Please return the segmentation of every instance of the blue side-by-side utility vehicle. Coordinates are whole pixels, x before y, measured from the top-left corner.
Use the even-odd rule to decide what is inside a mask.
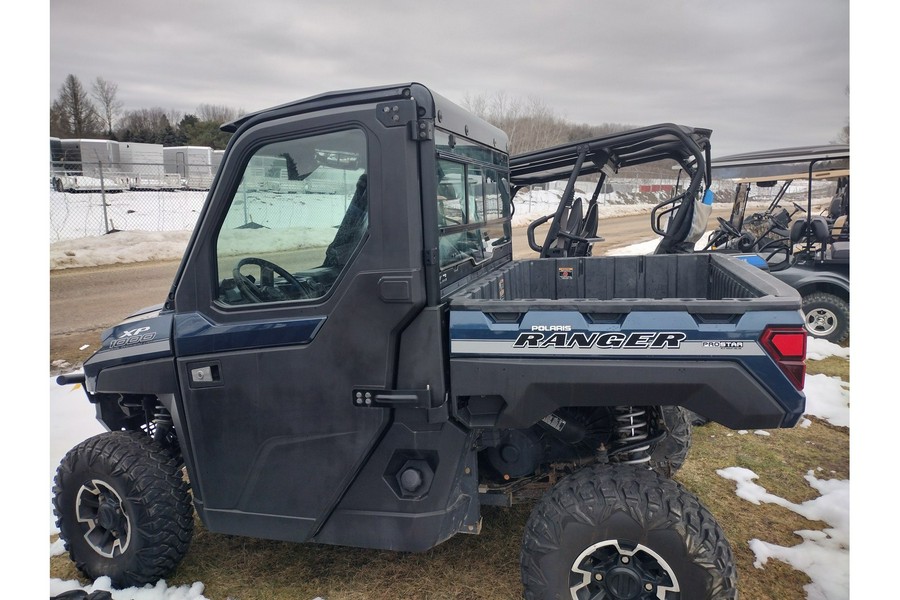
[[[684,239],[709,181],[709,131],[665,124],[516,157],[512,176],[505,133],[416,83],[325,94],[245,116],[226,127],[234,133],[167,299],[104,332],[102,348],[60,383],[82,382],[107,432],[82,442],[62,459],[55,481],[54,510],[71,559],[89,577],[109,576],[117,586],[151,583],[173,571],[189,548],[195,510],[208,530],[228,534],[414,552],[427,550],[458,533],[479,533],[482,507],[538,497],[524,534],[520,571],[527,598],[735,598],[736,569],[722,528],[692,493],[668,478],[684,461],[690,441],[690,410],[732,428],[791,428],[804,413],[805,334],[798,293],[769,274],[727,255],[682,253]],[[574,197],[574,176],[548,226],[536,258],[512,258],[513,195],[527,185],[548,180],[573,154],[581,173],[607,174],[632,164],[672,159],[685,169],[690,182],[659,211],[668,215],[664,242],[655,256],[591,257],[596,234],[596,196],[585,205]]]

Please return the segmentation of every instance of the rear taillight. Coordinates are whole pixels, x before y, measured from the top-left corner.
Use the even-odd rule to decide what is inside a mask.
[[[806,368],[806,353],[807,337],[805,328],[769,327],[761,335],[760,342],[765,349],[791,381],[798,390],[803,390]]]

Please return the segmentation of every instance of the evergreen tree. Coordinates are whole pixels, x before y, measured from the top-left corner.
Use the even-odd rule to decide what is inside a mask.
[[[102,129],[102,124],[96,109],[80,81],[73,74],[69,74],[60,88],[57,98],[51,106],[51,136],[65,138],[83,138],[100,137]]]

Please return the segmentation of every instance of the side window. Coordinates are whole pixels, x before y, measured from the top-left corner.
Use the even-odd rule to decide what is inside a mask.
[[[437,162],[437,188],[440,268],[467,261],[477,264],[490,258],[496,245],[508,242],[511,238],[509,219],[511,211],[508,190],[497,169],[439,158]]]
[[[219,302],[231,305],[264,303],[295,300],[314,300],[326,295],[348,263],[368,228],[366,136],[359,128],[268,144],[258,149],[249,160],[218,234],[216,245],[216,260]]]
[[[460,225],[467,223],[467,210],[465,180],[465,169],[463,164],[444,160],[438,160],[438,190],[437,194],[439,226],[446,227]]]

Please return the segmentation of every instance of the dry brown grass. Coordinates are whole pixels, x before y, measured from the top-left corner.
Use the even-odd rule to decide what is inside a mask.
[[[483,532],[477,536],[459,535],[423,555],[250,539],[209,533],[198,523],[190,551],[176,572],[166,580],[170,586],[189,585],[198,580],[205,584],[205,596],[213,600],[310,600],[318,596],[331,600],[493,600],[521,598],[518,563],[520,540],[531,505],[522,505],[509,509],[485,507]],[[735,496],[735,484],[717,475],[715,470],[731,466],[747,467],[759,475],[757,482],[770,492],[797,504],[818,496],[803,477],[810,470],[820,479],[849,479],[849,430],[814,419],[810,427],[770,431],[771,436],[743,435],[715,424],[696,428],[690,458],[676,478],[701,498],[723,527],[731,543],[738,569],[741,600],[805,600],[806,575],[779,561],[771,560],[761,569],[755,568],[748,541],[755,538],[783,546],[793,546],[801,541],[794,531],[825,528],[825,524],[808,520],[784,508],[773,505],[754,505]],[[849,381],[849,363],[842,359],[810,362],[809,373],[823,373]],[[83,580],[65,555],[50,558],[50,577]]]

